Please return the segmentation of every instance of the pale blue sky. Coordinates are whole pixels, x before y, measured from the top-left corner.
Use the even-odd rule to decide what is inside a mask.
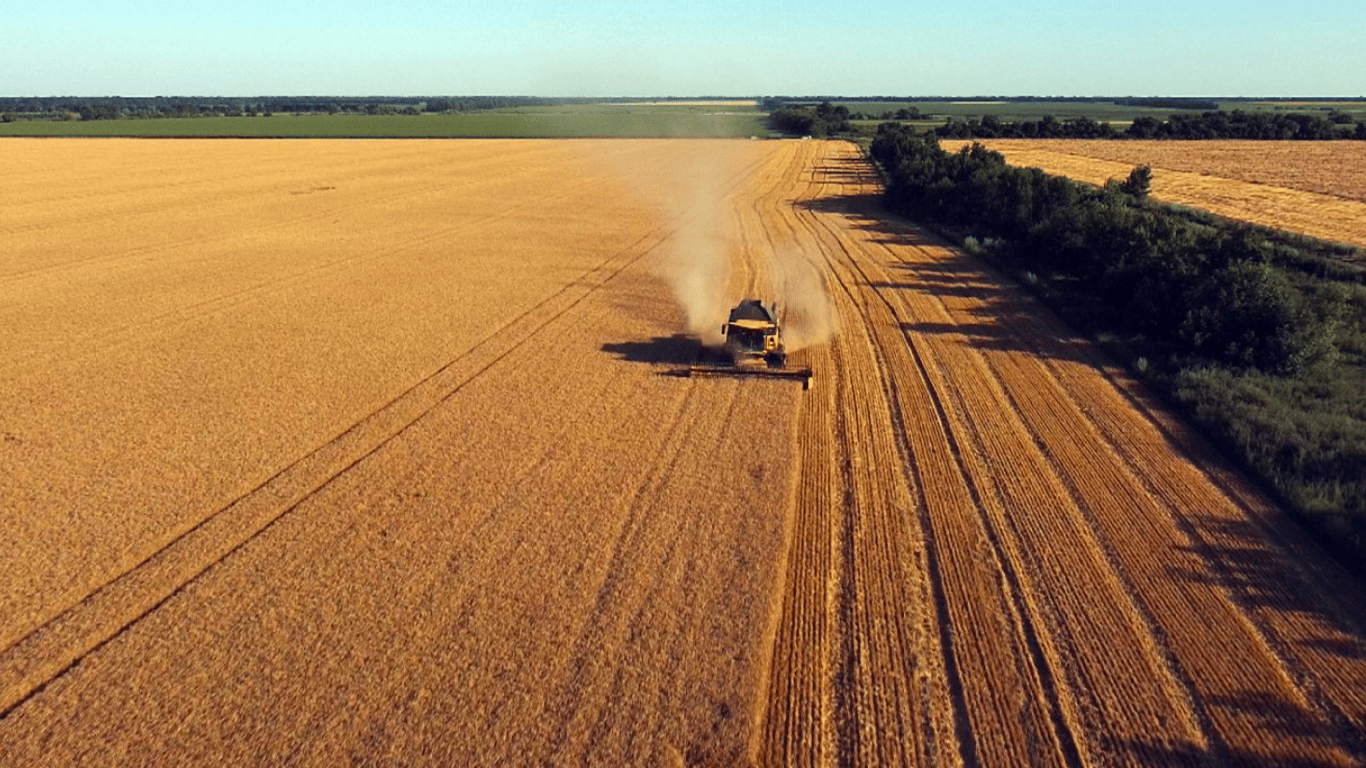
[[[594,96],[821,94],[860,95],[1061,95],[1366,96],[1366,2],[1334,0],[1300,4],[1259,0],[1159,0],[1101,5],[1083,0],[942,2],[875,0],[848,4],[735,0],[551,2],[547,0],[494,0],[478,3],[401,0],[383,3],[240,0],[157,2],[149,0],[7,0],[0,14],[0,95],[447,95],[478,94]]]

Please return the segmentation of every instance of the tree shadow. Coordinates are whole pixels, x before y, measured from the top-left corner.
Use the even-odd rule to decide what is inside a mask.
[[[1357,638],[1344,637],[1346,638],[1322,638],[1307,640],[1300,643],[1306,647],[1311,648],[1347,658],[1354,659],[1366,660],[1366,643]]]
[[[1044,309],[1041,304],[1036,305],[1022,287],[986,261],[951,248],[948,253],[936,256],[933,261],[902,262],[888,265],[888,269],[904,279],[886,281],[885,287],[927,288],[934,291],[977,297],[988,302],[1004,300],[1027,302],[1032,308]]]
[[[1273,521],[1204,519],[1196,513],[1176,518],[1192,544],[1176,547],[1184,556],[1185,564],[1167,568],[1173,579],[1214,586],[1245,610],[1307,616],[1315,636],[1295,639],[1287,650],[1298,648],[1310,657],[1326,653],[1358,664],[1366,663],[1366,630],[1357,600],[1359,584],[1344,572],[1340,583],[1332,575],[1297,566],[1307,557],[1312,560],[1317,553],[1285,551],[1276,541],[1301,541],[1310,548],[1317,548],[1297,527],[1281,536],[1274,526],[1296,527],[1290,518]],[[1294,705],[1255,693],[1221,703],[1254,712],[1268,722],[1267,729],[1274,729],[1275,723],[1288,722],[1285,733],[1305,733],[1304,717],[1293,710]],[[1358,741],[1366,746],[1366,733],[1357,734]]]
[[[1278,754],[1259,753],[1248,747],[1228,744],[1215,733],[1208,733],[1209,746],[1203,748],[1187,744],[1176,745],[1154,741],[1131,740],[1121,746],[1141,765],[1215,766],[1232,765],[1273,765],[1294,768],[1324,768],[1343,764],[1336,758],[1285,754],[1292,743],[1309,744],[1324,752],[1337,748],[1358,762],[1362,759],[1363,737],[1350,723],[1335,724],[1321,714],[1282,697],[1262,691],[1242,691],[1231,695],[1207,697],[1200,702],[1213,715],[1224,721],[1230,715],[1251,723],[1255,731],[1272,736],[1262,744],[1281,747]]]
[[[1324,587],[1296,568],[1296,555],[1273,545],[1276,535],[1254,520],[1212,520],[1189,514],[1176,518],[1192,543],[1177,548],[1187,556],[1188,565],[1171,567],[1168,571],[1175,577],[1189,581],[1217,586],[1246,607],[1316,615],[1326,619],[1336,618],[1339,612],[1321,595]],[[1343,644],[1340,649],[1362,654],[1361,637],[1358,631],[1348,632],[1357,642]],[[1341,641],[1325,639],[1323,648],[1331,648]]]
[[[871,241],[875,243],[929,247],[933,246],[944,247],[950,245],[947,241],[894,212],[886,206],[881,178],[862,157],[834,159],[816,169],[824,178],[854,184],[867,184],[874,187],[874,191],[824,195],[795,203],[796,208],[818,213],[838,214],[848,220],[854,229],[872,233]]]
[[[882,192],[823,195],[818,198],[796,202],[794,207],[816,213],[837,214],[846,219],[855,230],[872,233],[871,241],[875,243],[924,247],[947,247],[949,242],[900,217],[885,206]]]
[[[1244,750],[1229,750],[1205,749],[1192,745],[1172,745],[1134,740],[1120,745],[1131,758],[1128,762],[1139,765],[1168,767],[1211,768],[1215,766],[1275,766],[1279,768],[1339,768],[1343,764],[1336,760],[1322,760],[1311,758],[1297,758],[1280,755],[1273,757]]]

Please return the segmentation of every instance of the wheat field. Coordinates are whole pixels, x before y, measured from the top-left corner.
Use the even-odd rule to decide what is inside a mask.
[[[1151,194],[1159,200],[1212,211],[1218,215],[1366,248],[1366,141],[1258,141],[1234,140],[1169,141],[1161,140],[1069,140],[985,139],[976,141],[1003,154],[1011,165],[1042,168],[1046,172],[1097,185],[1126,178],[1135,165],[1146,164],[1153,169]],[[972,142],[954,142],[943,145],[953,151]]]
[[[1360,764],[1366,757],[1366,595],[1279,510],[1122,371],[986,265],[879,211],[877,176],[849,143],[804,141],[387,141],[319,142],[77,140],[6,143],[11,191],[0,224],[9,248],[0,266],[0,672],[0,765],[1060,765]],[[790,381],[675,376],[700,350],[690,325],[746,295],[797,297],[812,274],[832,317],[793,357],[816,370],[811,392]]]

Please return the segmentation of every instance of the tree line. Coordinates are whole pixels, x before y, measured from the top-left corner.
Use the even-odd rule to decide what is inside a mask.
[[[769,117],[770,126],[776,130],[793,134],[822,138],[848,131],[851,114],[845,105],[833,105],[827,100],[814,107],[796,106],[780,106],[772,110]]]
[[[552,106],[593,103],[601,99],[571,97],[561,98],[521,96],[420,96],[358,97],[310,96],[204,97],[200,96],[110,97],[0,97],[0,118],[8,122],[18,119],[69,119],[94,120],[172,118],[178,117],[271,115],[277,112],[296,114],[406,114],[465,112],[529,106]]]
[[[882,124],[870,152],[889,174],[887,198],[895,210],[921,220],[966,228],[1008,244],[1014,260],[1036,273],[1059,276],[1085,295],[1096,320],[1111,330],[1142,334],[1177,356],[1294,375],[1331,351],[1334,322],[1341,310],[1326,297],[1297,292],[1277,265],[1306,258],[1295,246],[1270,240],[1265,232],[1146,203],[1149,168],[1139,165],[1126,181],[1097,188],[1035,169],[1008,166],[1002,155],[975,144],[957,153],[944,152],[934,135],[917,135],[904,124]],[[1311,249],[1310,256],[1332,256]]]
[[[1150,169],[1139,165],[1127,179],[1097,188],[1030,168],[1007,166],[1003,156],[976,143],[953,154],[942,150],[935,134],[918,134],[906,124],[882,124],[869,150],[886,174],[888,207],[917,220],[974,236],[964,242],[1025,276],[1075,327],[1124,339],[1153,359],[1150,379],[1178,402],[1233,456],[1269,482],[1293,510],[1353,513],[1333,536],[1360,565],[1366,562],[1366,417],[1347,417],[1366,405],[1359,383],[1359,368],[1339,364],[1339,356],[1366,353],[1366,271],[1341,260],[1350,248],[1220,218],[1207,213],[1158,204],[1146,198]]]
[[[1314,140],[1348,138],[1366,140],[1366,122],[1358,122],[1350,115],[1336,110],[1324,116],[1310,114],[1231,111],[1217,110],[1198,114],[1173,113],[1165,121],[1149,116],[1138,117],[1122,132],[1110,124],[1083,117],[1061,120],[1047,115],[1036,121],[1003,121],[991,114],[978,119],[956,120],[951,118],[934,130],[937,135],[946,138],[1060,138],[1209,139]]]
[[[1339,110],[1331,110],[1325,115],[1236,110],[1209,110],[1199,113],[1172,113],[1165,121],[1149,116],[1136,117],[1126,129],[1120,131],[1110,123],[1083,116],[1061,120],[1048,114],[1036,120],[1006,121],[994,115],[966,119],[951,117],[932,130],[938,137],[965,139],[979,138],[1158,139],[1222,139],[1301,140],[1366,139],[1366,124]],[[916,107],[904,107],[895,112],[885,111],[876,115],[850,111],[848,107],[825,100],[814,106],[775,97],[766,97],[759,103],[770,112],[770,126],[782,132],[822,137],[850,131],[850,120],[922,120],[923,116]],[[1126,99],[1115,103],[1144,102],[1182,103],[1188,105],[1213,103],[1197,100],[1167,99]]]

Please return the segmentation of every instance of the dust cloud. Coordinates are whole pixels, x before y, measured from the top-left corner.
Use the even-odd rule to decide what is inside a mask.
[[[721,331],[731,308],[744,298],[757,298],[776,309],[789,353],[830,340],[836,331],[835,316],[821,269],[819,254],[808,255],[794,244],[773,243],[765,237],[762,243],[752,243],[749,252],[737,236],[731,208],[735,203],[734,184],[743,174],[741,155],[721,145],[708,146],[676,167],[669,189],[662,202],[677,228],[658,267],[685,315],[688,330],[709,346],[719,346],[725,341]]]
[[[793,352],[829,341],[837,333],[836,316],[822,274],[804,254],[780,247],[773,254],[773,263],[769,270],[776,282],[773,293],[783,331],[784,342],[788,352]]]
[[[708,346],[719,346],[723,340],[721,330],[728,313],[727,287],[731,277],[729,246],[724,235],[724,218],[720,198],[707,195],[700,184],[697,194],[685,208],[669,208],[681,225],[668,244],[666,256],[660,266],[662,274],[669,284],[676,299],[684,311],[689,332],[700,337]]]

